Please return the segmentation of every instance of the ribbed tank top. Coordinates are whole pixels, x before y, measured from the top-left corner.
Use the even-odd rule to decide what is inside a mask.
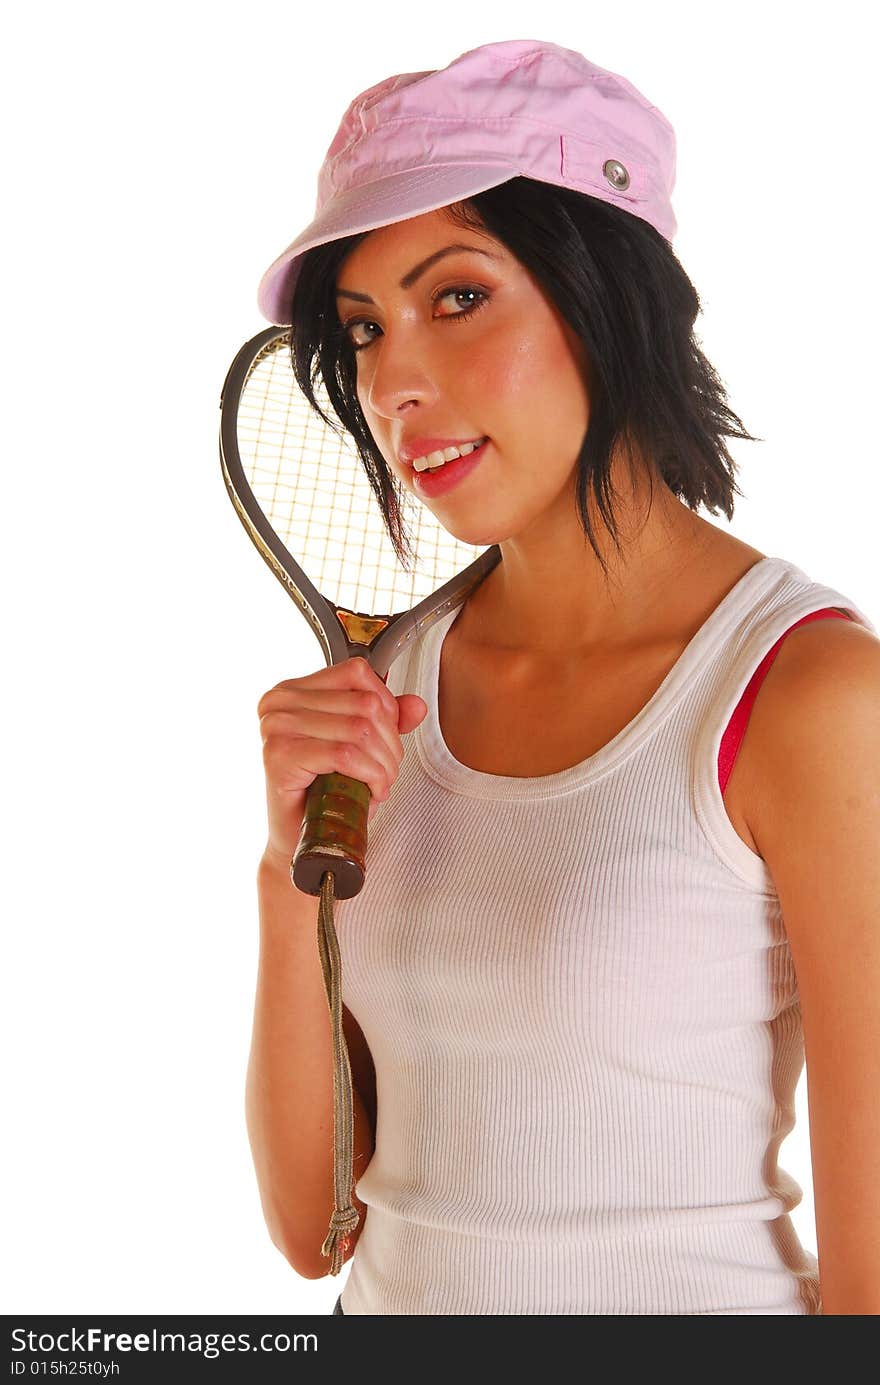
[[[378,1114],[374,1155],[355,1188],[368,1210],[341,1297],[343,1314],[473,1315],[820,1314],[818,1261],[801,1245],[789,1215],[803,1190],[776,1162],[780,1145],[793,1128],[795,1089],[805,1061],[798,988],[778,899],[766,863],[739,838],[726,813],[720,780],[744,729],[742,711],[760,669],[787,631],[809,614],[837,606],[877,635],[874,625],[843,593],[812,580],[790,561],[766,556],[745,573],[704,622],[646,705],[611,741],[583,762],[557,773],[525,779],[475,771],[454,759],[441,736],[437,699],[440,646],[458,611],[445,615],[390,669],[388,688],[424,697],[429,714],[408,737],[395,789],[371,820],[366,881],[359,895],[335,905],[346,1004],[364,1032],[376,1069]]]

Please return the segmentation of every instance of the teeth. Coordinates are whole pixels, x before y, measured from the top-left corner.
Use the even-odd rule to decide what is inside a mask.
[[[463,445],[459,448],[455,447],[450,447],[444,450],[439,450],[413,460],[414,469],[420,472],[430,469],[434,470],[444,465],[447,461],[468,455],[484,442],[487,438],[482,438]]]

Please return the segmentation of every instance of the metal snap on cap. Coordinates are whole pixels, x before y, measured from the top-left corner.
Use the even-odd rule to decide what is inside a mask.
[[[624,165],[615,159],[607,159],[603,166],[603,173],[607,181],[617,190],[624,190],[630,185],[630,176]]]

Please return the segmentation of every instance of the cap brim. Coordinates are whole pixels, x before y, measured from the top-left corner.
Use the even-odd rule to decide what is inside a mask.
[[[501,184],[520,175],[508,164],[433,165],[389,175],[368,184],[363,184],[333,198],[308,226],[271,265],[260,281],[257,300],[260,313],[271,323],[281,326],[290,325],[294,289],[303,257],[312,248],[349,235],[371,230],[432,211]]]

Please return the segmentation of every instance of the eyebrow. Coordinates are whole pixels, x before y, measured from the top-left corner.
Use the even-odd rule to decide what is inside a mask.
[[[400,289],[409,289],[427,269],[444,257],[455,252],[463,252],[483,255],[496,262],[500,257],[475,246],[455,242],[435,252],[419,263],[403,276],[399,283]],[[368,295],[339,287],[336,291],[336,298],[343,297],[369,304],[374,304],[374,300]]]

